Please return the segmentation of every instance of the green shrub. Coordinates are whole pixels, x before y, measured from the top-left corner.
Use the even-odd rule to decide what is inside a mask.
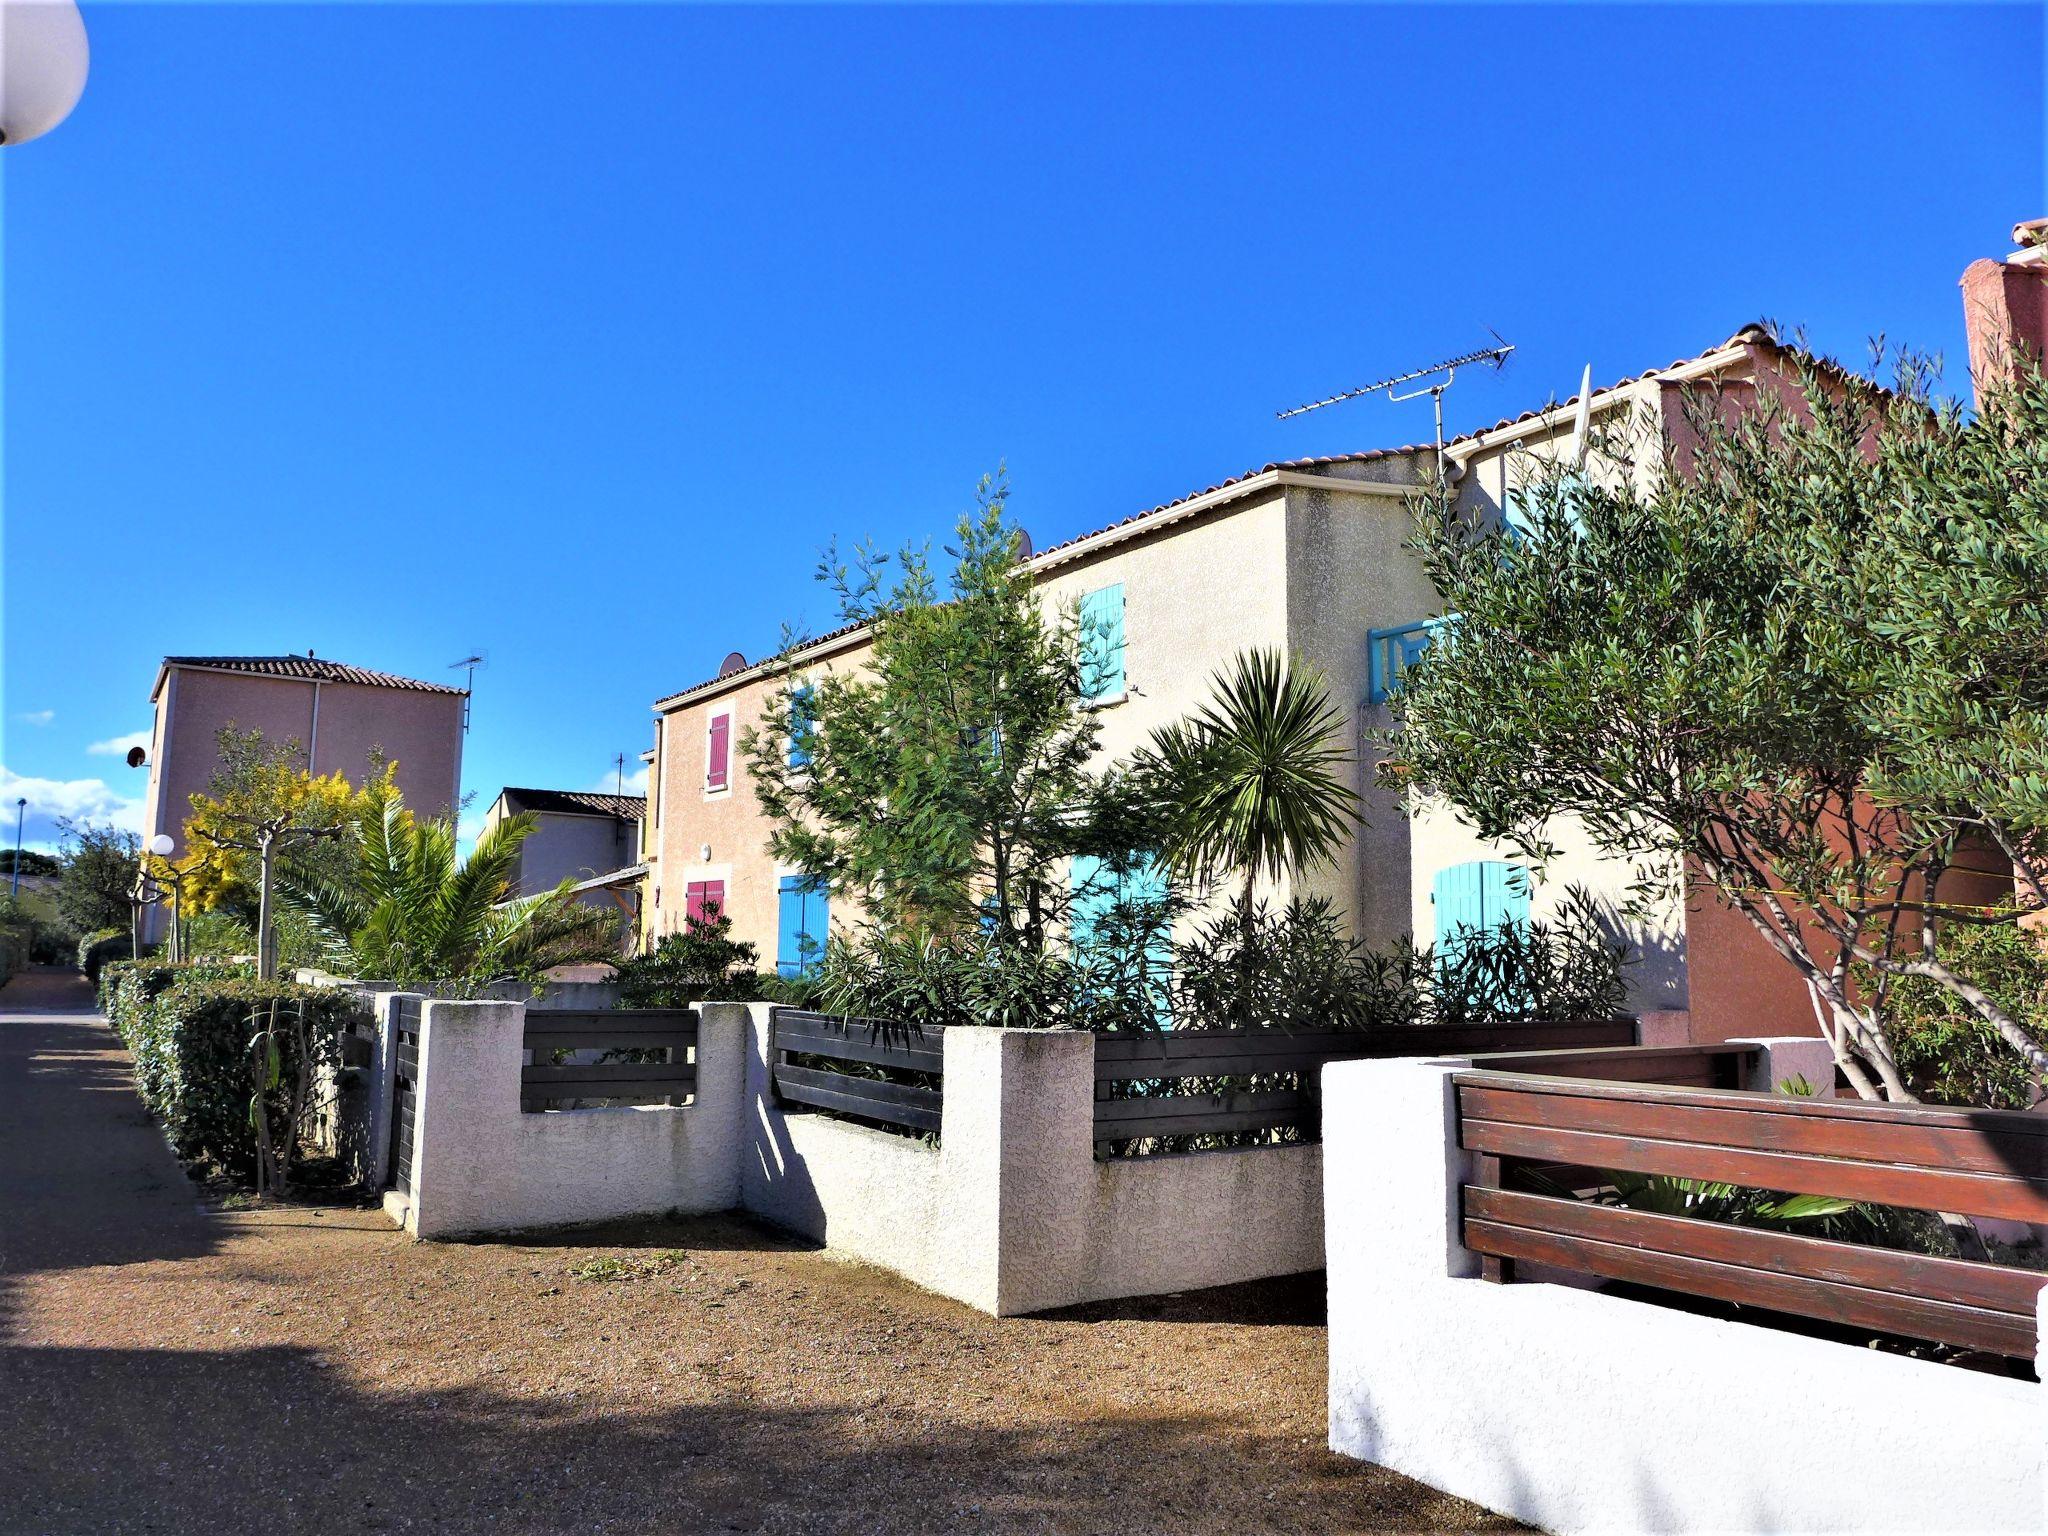
[[[281,1017],[305,1026],[279,1030],[280,1058],[264,1100],[276,1135],[291,1119],[290,1091],[303,1057],[314,1065],[338,1062],[340,1037],[348,1026],[353,1000],[343,991],[222,974],[217,968],[186,967],[129,1018],[127,1040],[135,1057],[137,1082],[146,1103],[161,1117],[174,1148],[184,1157],[206,1157],[244,1178],[255,1169],[257,1140],[251,1112],[254,1084],[251,1042],[269,1005],[279,1004]],[[157,979],[157,968],[131,972],[122,984],[139,990]]]
[[[630,957],[615,966],[622,1008],[678,1008],[704,1000],[751,1001],[763,996],[763,980],[757,972],[758,952],[753,944],[730,939],[731,919],[714,910],[706,919],[687,919],[685,931],[664,936],[651,953]]]
[[[2033,1075],[2017,1052],[1949,989],[1924,977],[1899,977],[1891,983],[1884,1010],[1900,1068],[1917,1093],[1932,1102],[2018,1110],[2032,1107],[2036,1091]],[[2032,1037],[2048,1046],[2048,952],[2038,931],[2003,924],[1981,927],[1952,922],[1941,936],[1941,954],[1948,967],[1969,978],[2009,1011]],[[1859,978],[1867,994],[1873,977]]]
[[[105,928],[86,934],[79,942],[77,950],[77,964],[90,982],[97,986],[102,968],[109,960],[130,958],[132,954],[132,938],[126,929]]]

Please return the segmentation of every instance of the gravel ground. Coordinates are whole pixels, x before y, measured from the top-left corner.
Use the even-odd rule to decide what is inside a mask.
[[[12,1207],[0,1228],[0,1523],[7,1532],[602,1531],[1249,1533],[1512,1529],[1481,1510],[1323,1449],[1324,1344],[1319,1283],[1298,1280],[999,1322],[738,1219],[638,1223],[475,1245],[414,1245],[369,1210],[302,1207],[230,1210],[202,1206],[126,1088],[118,1045],[95,1018],[0,1015],[0,1185]],[[0,1011],[37,1006],[20,979],[0,996]]]

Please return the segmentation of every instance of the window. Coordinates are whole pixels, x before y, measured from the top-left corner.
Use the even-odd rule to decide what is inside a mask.
[[[1397,688],[1401,674],[1421,656],[1451,616],[1446,616],[1392,628],[1370,630],[1368,636],[1368,703],[1384,703]]]
[[[814,689],[807,683],[795,687],[791,690],[789,703],[790,735],[787,752],[787,765],[792,768],[808,768],[811,762],[810,735],[813,723],[812,704]]]
[[[712,717],[708,724],[705,786],[708,792],[724,791],[729,787],[731,719],[730,712]]]
[[[708,922],[723,914],[725,901],[725,889],[723,880],[690,881],[686,886],[686,921],[692,925]]]
[[[1502,517],[1508,537],[1516,540],[1534,533],[1542,510],[1547,505],[1554,505],[1563,510],[1574,529],[1580,527],[1579,495],[1591,486],[1582,469],[1541,470],[1521,485],[1509,488],[1504,492],[1501,508]],[[1558,486],[1553,494],[1541,490],[1546,475],[1554,475]]]
[[[1084,855],[1072,858],[1069,874],[1072,903],[1070,911],[1070,943],[1076,951],[1086,951],[1095,943],[1098,930],[1104,919],[1119,907],[1140,907],[1163,902],[1167,895],[1166,878],[1151,855],[1138,855],[1121,871],[1099,857]],[[1145,954],[1149,967],[1163,974],[1172,970],[1172,939],[1163,927],[1146,941]],[[1162,1016],[1161,1028],[1169,1022]]]
[[[793,874],[781,877],[778,888],[778,932],[777,971],[784,976],[802,976],[812,974],[820,962],[828,932],[829,907],[826,889],[812,876]]]
[[[1433,879],[1434,937],[1438,951],[1455,953],[1470,931],[1495,929],[1505,925],[1527,927],[1530,907],[1530,881],[1527,869],[1498,860],[1470,861],[1440,870]]]
[[[1126,692],[1124,604],[1124,587],[1120,582],[1086,594],[1080,602],[1081,654],[1081,693],[1089,702],[1109,702],[1122,698]]]

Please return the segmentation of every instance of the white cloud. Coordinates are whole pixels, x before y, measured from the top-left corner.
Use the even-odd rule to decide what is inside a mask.
[[[48,843],[57,836],[56,823],[60,818],[114,826],[139,833],[143,830],[143,803],[140,797],[128,798],[98,778],[60,780],[20,775],[0,765],[0,810],[13,811],[16,799],[27,799],[25,841]]]
[[[606,794],[644,795],[647,790],[649,775],[649,765],[641,764],[624,775],[622,789],[616,766],[588,786],[588,792]]]
[[[57,716],[53,708],[19,713],[16,718],[20,721],[33,726],[42,727],[51,724]]]
[[[92,743],[86,749],[89,754],[125,757],[130,750],[138,747],[148,750],[154,733],[147,728],[121,736]]]

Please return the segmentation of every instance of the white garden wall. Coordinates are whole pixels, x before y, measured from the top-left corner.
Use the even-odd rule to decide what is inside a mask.
[[[419,1237],[438,1237],[593,1221],[676,1210],[700,1213],[732,1209],[737,1202],[745,1042],[743,1021],[729,1015],[700,1022],[694,1102],[685,1106],[643,1106],[523,1113],[520,1096],[525,1009],[519,1002],[425,1002],[422,1009],[411,1192],[395,1199],[406,1229]]]
[[[1324,1069],[1331,1446],[1556,1532],[2040,1531],[2048,1526],[2048,1392],[2041,1386],[1562,1285],[1487,1283],[1459,1239],[1458,1190],[1470,1175],[1456,1141],[1451,1075],[1465,1063],[1411,1060],[1340,1063]]]
[[[1098,1161],[1093,1156],[1094,1036],[1088,1033],[960,1028],[946,1032],[942,1131],[938,1146],[775,1105],[768,1078],[771,1006],[705,1004],[704,1018],[744,1012],[750,1021],[748,1148],[742,1159],[742,1203],[765,1218],[990,1313],[1012,1315],[1099,1300],[1204,1287],[1315,1269],[1321,1265],[1321,1148],[1298,1146]]]

